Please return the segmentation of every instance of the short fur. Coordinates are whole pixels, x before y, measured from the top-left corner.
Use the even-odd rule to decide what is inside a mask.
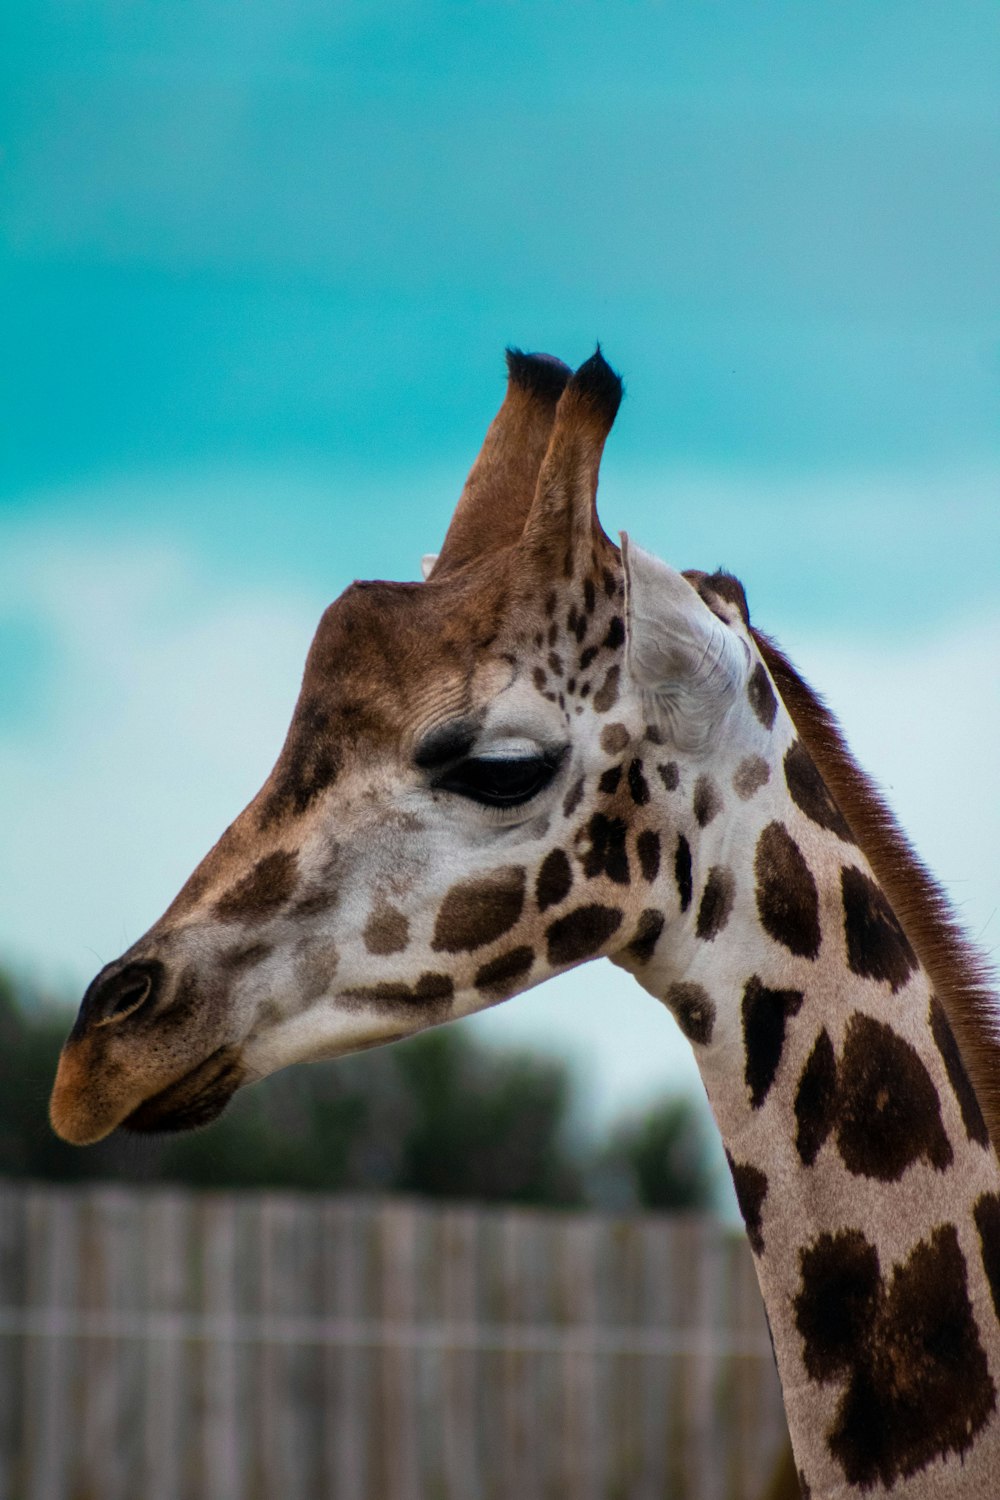
[[[825,782],[854,833],[919,959],[931,978],[952,1027],[986,1121],[994,1148],[1000,1156],[1000,1019],[997,1015],[991,966],[960,927],[938,882],[927,870],[872,780],[862,771],[846,745],[839,726],[820,696],[804,681],[775,642],[754,627],[751,632],[802,739]]]

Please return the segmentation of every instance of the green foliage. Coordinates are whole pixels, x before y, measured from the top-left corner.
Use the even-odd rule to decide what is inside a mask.
[[[516,1054],[499,1054],[470,1046],[465,1034],[453,1028],[430,1032],[398,1050],[399,1069],[406,1087],[410,1116],[403,1140],[395,1186],[435,1197],[457,1197],[530,1203],[571,1203],[580,1201],[579,1175],[565,1141],[565,1126],[570,1090],[565,1066]]]
[[[594,1202],[610,1207],[703,1208],[711,1201],[711,1180],[698,1111],[688,1099],[668,1099],[640,1121],[618,1127],[609,1144],[587,1149],[569,1133],[571,1090],[567,1068],[558,1061],[484,1048],[463,1028],[444,1027],[387,1047],[338,1060],[292,1068],[239,1093],[223,1117],[204,1131],[142,1138],[121,1132],[85,1151],[63,1144],[47,1125],[47,1100],[68,1021],[66,1014],[0,972],[0,1175],[69,1180],[100,1178],[142,1182],[167,1181],[202,1187],[279,1187],[329,1191],[393,1191],[439,1198],[564,1205]]]
[[[634,1204],[651,1209],[676,1212],[710,1209],[712,1203],[711,1142],[703,1124],[703,1116],[689,1096],[667,1097],[638,1117],[618,1126],[602,1161],[602,1173],[626,1185]],[[619,1198],[626,1196],[619,1190]]]

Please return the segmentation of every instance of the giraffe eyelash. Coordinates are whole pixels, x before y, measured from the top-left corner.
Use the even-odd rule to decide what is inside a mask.
[[[563,752],[538,755],[510,757],[469,757],[435,780],[435,789],[452,792],[478,804],[501,812],[525,806],[543,791],[554,779],[563,757]]]

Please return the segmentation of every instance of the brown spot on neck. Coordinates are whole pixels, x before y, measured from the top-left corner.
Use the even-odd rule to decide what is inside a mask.
[[[819,951],[821,939],[818,892],[815,880],[798,846],[781,822],[771,821],[760,834],[755,854],[756,896],[759,917],[768,934],[794,954],[814,959]]]
[[[1000,1049],[996,1041],[991,972],[985,960],[961,930],[939,885],[923,865],[879,792],[854,760],[832,715],[773,641],[755,629],[753,636],[805,746],[861,848],[919,960],[930,977],[953,1030],[996,1150],[1000,1150]]]

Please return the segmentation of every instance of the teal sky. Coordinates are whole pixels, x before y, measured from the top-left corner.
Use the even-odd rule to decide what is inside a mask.
[[[313,620],[352,576],[415,576],[420,553],[434,549],[502,389],[502,346],[548,349],[577,364],[599,339],[628,386],[602,477],[603,516],[679,566],[729,566],[746,580],[756,618],[842,682],[840,708],[905,796],[910,824],[984,927],[996,905],[996,883],[981,875],[994,826],[972,798],[998,711],[994,643],[1000,617],[1000,11],[990,3],[670,3],[320,4],[315,0],[199,0],[197,5],[27,0],[7,19],[0,61],[0,318],[0,764],[8,837],[0,852],[0,955],[73,986],[145,926],[266,772],[281,739]],[[921,685],[921,660],[942,674],[902,731],[883,707],[893,682]],[[962,755],[967,802],[943,800],[943,741]]]
[[[201,0],[197,6],[37,3],[19,6],[3,52],[5,443],[4,510],[180,536],[219,566],[308,578],[326,589],[360,566],[397,574],[446,522],[449,502],[497,396],[502,345],[550,348],[577,363],[600,337],[631,391],[612,450],[617,470],[701,468],[802,478],[835,470],[979,471],[996,465],[1000,255],[998,95],[1000,16],[993,5],[741,4],[316,4],[309,0]],[[241,522],[177,477],[222,470],[245,479]],[[380,478],[377,509],[393,540],[370,555],[350,542]],[[718,516],[674,520],[681,544],[724,551]],[[995,522],[995,503],[968,517],[966,496],[955,559],[978,570],[985,552],[963,533]],[[415,514],[406,476],[441,473],[441,497]],[[136,476],[149,493],[137,516],[130,487],[108,481]],[[816,577],[809,594],[836,613],[830,586]]]

